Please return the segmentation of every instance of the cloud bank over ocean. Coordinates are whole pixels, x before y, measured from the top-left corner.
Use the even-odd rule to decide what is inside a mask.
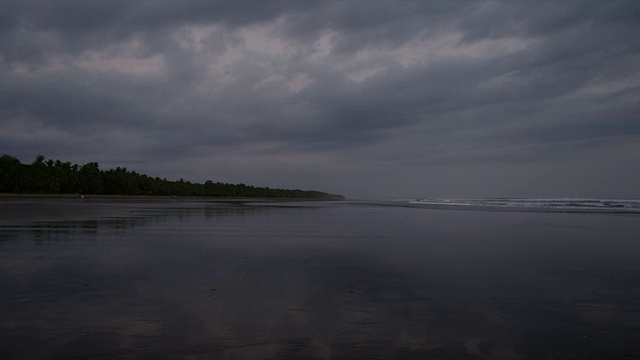
[[[355,196],[407,196],[442,197],[533,196],[640,197],[640,70],[640,5],[637,1],[487,2],[386,2],[304,2],[300,1],[182,2],[51,2],[7,1],[0,5],[0,151],[30,162],[37,154],[79,163],[98,161],[102,167],[123,166],[155,176],[243,183],[261,186],[309,188]]]

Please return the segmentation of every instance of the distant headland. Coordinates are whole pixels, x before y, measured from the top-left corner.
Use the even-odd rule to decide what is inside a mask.
[[[154,196],[185,196],[239,198],[290,198],[336,200],[345,199],[342,195],[331,194],[318,191],[313,191],[282,189],[274,189],[267,187],[258,187],[242,184],[234,184],[215,182],[208,180],[203,184],[182,180],[172,181],[130,171],[123,167],[100,171],[98,162],[91,162],[83,165],[79,165],[46,158],[40,154],[31,164],[23,164],[16,158],[6,154],[0,157],[0,193],[27,194],[76,194],[109,195]]]

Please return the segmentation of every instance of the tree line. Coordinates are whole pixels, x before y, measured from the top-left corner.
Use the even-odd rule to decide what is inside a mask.
[[[273,189],[266,187],[258,187],[242,184],[229,184],[208,180],[203,184],[182,180],[174,181],[153,177],[128,170],[124,167],[106,170],[100,170],[98,162],[91,162],[81,166],[58,160],[47,159],[41,155],[37,156],[31,164],[23,164],[16,158],[5,154],[0,159],[0,193],[33,194],[76,194],[121,195],[176,196],[229,197],[311,198],[316,199],[343,199],[342,195],[335,195],[317,191],[311,191],[280,189]]]

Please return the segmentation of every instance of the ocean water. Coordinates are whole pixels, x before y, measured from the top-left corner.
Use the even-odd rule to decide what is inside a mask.
[[[640,200],[636,199],[596,199],[574,198],[488,198],[484,199],[427,199],[408,201],[412,204],[431,206],[449,207],[456,208],[471,207],[479,210],[483,209],[514,210],[556,212],[584,212],[607,213],[635,213],[640,214]]]
[[[90,199],[0,199],[0,359],[529,359],[628,359],[640,356],[640,214],[615,212],[502,211],[480,207],[459,211],[408,202],[224,202],[200,200],[116,200]]]

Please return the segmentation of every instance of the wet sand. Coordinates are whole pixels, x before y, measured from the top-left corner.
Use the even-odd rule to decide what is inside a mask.
[[[69,199],[0,199],[0,358],[19,359],[91,358],[164,359],[254,358],[295,359],[627,359],[640,356],[640,218],[636,215],[458,211],[344,202],[235,202],[175,200]]]

